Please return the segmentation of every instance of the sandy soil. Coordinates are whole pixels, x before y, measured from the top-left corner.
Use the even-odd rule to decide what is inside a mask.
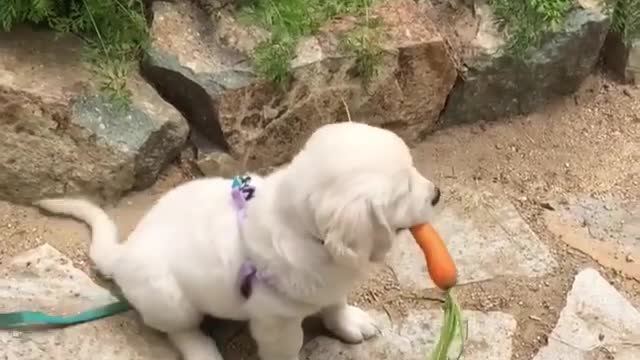
[[[499,310],[513,314],[518,320],[519,328],[514,341],[514,359],[529,359],[544,344],[557,319],[575,274],[586,266],[595,266],[636,305],[640,307],[640,283],[609,269],[602,268],[591,258],[567,246],[547,230],[542,215],[550,202],[574,193],[611,194],[632,201],[640,201],[640,88],[616,85],[598,75],[588,80],[579,93],[549,106],[536,114],[494,123],[481,123],[442,130],[434,134],[414,150],[416,161],[424,172],[436,179],[445,190],[445,202],[447,184],[457,183],[479,188],[489,187],[507,194],[541,240],[550,246],[561,266],[552,274],[539,279],[507,278],[461,287],[458,295],[463,308],[486,311]],[[88,231],[84,226],[73,221],[46,217],[31,209],[0,202],[0,262],[20,252],[34,247],[46,241],[73,259],[75,265],[93,274],[87,257]],[[393,317],[400,316],[409,307],[437,308],[439,295],[435,290],[418,293],[402,293],[390,269],[382,269],[371,280],[356,291],[352,297],[355,302],[387,311]],[[143,213],[159,195],[189,177],[179,166],[173,166],[153,188],[127,197],[115,208],[109,210],[119,223],[124,234],[129,232]],[[234,338],[231,347],[246,351],[244,336]]]

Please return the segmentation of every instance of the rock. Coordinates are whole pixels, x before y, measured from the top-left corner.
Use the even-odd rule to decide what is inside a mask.
[[[494,120],[513,115],[530,113],[551,100],[573,93],[592,71],[598,60],[601,47],[609,29],[610,19],[599,6],[598,2],[581,1],[581,6],[569,14],[562,30],[552,35],[540,48],[530,50],[523,60],[509,55],[500,49],[505,40],[496,31],[488,5],[479,6],[478,11],[482,14],[477,37],[473,43],[475,50],[463,59],[467,70],[452,91],[443,114],[443,124],[463,123],[479,120]]]
[[[594,269],[585,269],[576,276],[573,286],[567,297],[566,306],[561,312],[556,326],[549,337],[549,343],[539,351],[533,360],[555,360],[562,359],[581,360],[604,359],[631,360],[640,358],[640,312],[636,309]]]
[[[252,170],[280,164],[290,159],[311,132],[323,124],[347,119],[343,98],[355,119],[390,128],[409,141],[415,141],[433,128],[456,77],[454,65],[444,41],[428,17],[426,5],[407,0],[392,0],[381,3],[371,10],[373,16],[379,15],[383,21],[381,45],[386,49],[378,75],[372,79],[366,92],[361,80],[354,73],[354,58],[339,53],[339,37],[354,26],[355,19],[343,18],[325,26],[317,36],[301,40],[292,64],[294,79],[287,91],[261,80],[254,74],[247,55],[268,34],[254,27],[239,24],[227,15],[221,15],[214,25],[208,17],[187,2],[174,3],[158,2],[153,3],[154,18],[152,29],[153,42],[143,67],[144,76],[170,101],[182,111],[195,129],[220,149],[228,152]]]
[[[412,360],[425,360],[438,342],[443,312],[439,310],[410,310],[405,319],[391,319],[383,312],[374,311],[370,312],[378,322],[380,333],[376,338],[360,344],[351,345],[326,337],[317,337],[306,344],[301,351],[300,359],[317,360],[328,359],[339,360],[395,359]],[[484,313],[475,311],[465,311],[464,315],[468,323],[468,331],[469,337],[465,345],[464,360],[510,360],[512,355],[512,338],[517,326],[516,320],[509,314],[497,312]]]
[[[640,82],[640,39],[637,39],[626,45],[619,33],[610,31],[606,38],[602,51],[602,55],[604,67],[625,83],[633,83]]]
[[[241,168],[240,164],[231,156],[224,152],[213,152],[202,156],[195,162],[202,174],[209,177],[217,177],[217,176],[229,178],[240,174]]]
[[[549,231],[566,244],[590,256],[603,266],[614,269],[625,275],[640,281],[640,266],[629,259],[640,258],[640,207],[637,203],[613,197],[606,197],[598,200],[586,194],[567,198],[565,206],[558,206],[556,211],[544,213],[544,219]]]
[[[486,192],[476,192],[466,188],[452,187],[450,194],[446,194],[446,206],[435,216],[433,224],[446,242],[452,257],[457,264],[459,285],[507,276],[530,277],[539,277],[549,272],[556,266],[556,262],[547,247],[543,244],[520,216],[517,210],[505,197]],[[426,273],[426,265],[422,253],[413,239],[408,234],[394,244],[388,259],[389,263],[402,286],[412,290],[418,290],[435,287]]]
[[[0,198],[18,203],[27,203],[46,196],[81,194],[109,201],[118,199],[124,192],[149,186],[154,182],[161,169],[175,156],[186,139],[189,127],[177,111],[159,97],[155,90],[136,74],[131,77],[129,86],[133,93],[131,110],[124,113],[115,111],[112,105],[99,94],[96,84],[91,80],[94,76],[81,61],[81,42],[70,36],[55,41],[53,33],[23,28],[9,33],[0,33],[0,131],[3,135],[0,144]]]
[[[0,331],[0,350],[6,359],[19,360],[41,359],[46,360],[74,359],[79,360],[174,360],[179,358],[166,340],[157,333],[143,326],[131,312],[92,322],[60,329],[27,331]],[[25,311],[43,311],[50,314],[71,314],[117,301],[108,291],[98,286],[83,272],[73,267],[71,261],[49,245],[46,244],[16,257],[0,270],[0,312]]]

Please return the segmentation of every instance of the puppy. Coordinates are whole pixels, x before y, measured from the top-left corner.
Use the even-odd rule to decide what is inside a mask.
[[[198,326],[205,314],[224,319],[247,320],[262,360],[296,360],[303,341],[302,319],[313,314],[319,315],[328,329],[344,341],[357,343],[376,335],[375,322],[363,311],[347,304],[346,298],[354,284],[365,277],[372,265],[382,262],[398,233],[415,224],[429,222],[433,208],[440,198],[440,190],[415,169],[408,146],[392,132],[360,123],[344,122],[324,126],[315,131],[291,162],[265,178],[255,176],[233,179],[213,178],[194,180],[169,191],[151,208],[125,242],[119,243],[116,226],[102,209],[82,199],[45,199],[36,204],[51,213],[70,215],[89,224],[92,229],[90,256],[102,273],[113,278],[147,325],[166,333],[186,360],[218,360],[222,358],[214,342],[199,331]]]

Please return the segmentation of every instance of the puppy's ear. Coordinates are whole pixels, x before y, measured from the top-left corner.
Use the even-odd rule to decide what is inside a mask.
[[[353,267],[357,266],[360,261],[360,254],[362,251],[363,237],[367,235],[361,225],[366,223],[367,219],[368,205],[365,201],[358,200],[347,205],[335,213],[329,225],[329,229],[325,239],[325,247],[335,262],[342,266]]]
[[[391,246],[391,232],[382,212],[382,207],[371,203],[363,197],[350,203],[334,215],[327,235],[325,239],[325,247],[336,262],[341,265],[351,267],[356,267],[369,261],[380,261]]]
[[[383,260],[385,256],[391,248],[393,239],[395,235],[388,222],[384,213],[381,205],[374,204],[372,207],[372,247],[370,261],[375,262],[379,262]]]

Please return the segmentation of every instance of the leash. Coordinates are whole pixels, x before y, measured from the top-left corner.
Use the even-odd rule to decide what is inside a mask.
[[[103,306],[81,312],[77,314],[64,316],[55,316],[40,312],[27,311],[4,313],[0,313],[0,330],[12,330],[33,327],[49,327],[60,328],[84,323],[97,320],[115,315],[131,310],[131,306],[124,299],[116,302]]]

